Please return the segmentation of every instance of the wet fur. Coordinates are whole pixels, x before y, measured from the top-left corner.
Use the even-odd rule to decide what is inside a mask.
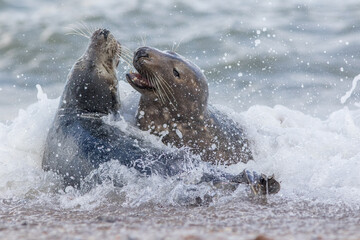
[[[126,134],[119,129],[104,122],[101,117],[111,114],[117,114],[120,106],[119,96],[117,90],[116,66],[118,62],[118,43],[111,34],[102,34],[103,29],[98,29],[90,39],[90,44],[84,54],[74,65],[68,77],[55,118],[47,136],[42,163],[42,168],[47,171],[54,171],[63,177],[65,185],[69,185],[79,187],[82,180],[92,171],[96,169],[103,163],[115,160],[126,166],[135,168],[141,174],[148,175],[156,173],[165,176],[171,176],[178,173],[185,160],[185,156],[177,153],[168,154],[163,152],[159,149],[149,148],[143,140]]]
[[[145,47],[137,50],[134,59],[134,66],[142,76],[155,75],[154,79],[163,79],[172,90],[171,94],[174,99],[164,99],[158,96],[165,95],[164,88],[159,88],[156,84],[152,84],[156,90],[142,89],[139,88],[128,79],[132,86],[141,93],[138,111],[136,118],[138,126],[143,130],[162,137],[162,142],[179,147],[189,147],[193,153],[200,155],[202,160],[208,162],[226,164],[231,164],[239,162],[246,162],[253,159],[248,140],[247,140],[243,130],[233,121],[222,114],[214,108],[208,105],[208,85],[205,76],[197,66],[174,52],[164,52],[153,48]],[[179,73],[180,77],[176,77],[173,73],[174,69]]]

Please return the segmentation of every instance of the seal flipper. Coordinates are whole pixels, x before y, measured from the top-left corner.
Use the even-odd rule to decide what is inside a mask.
[[[249,171],[245,169],[243,172],[233,178],[232,181],[240,183],[245,183],[249,184],[251,190],[254,195],[262,195],[275,194],[280,191],[280,184],[279,182],[275,180],[273,176],[269,177],[268,177],[264,174],[259,175],[259,174],[254,171],[252,173]]]
[[[215,173],[214,174],[210,173],[205,173],[201,178],[199,183],[206,182],[210,182],[217,187],[224,186],[233,188],[234,191],[239,184],[248,184],[251,190],[254,195],[260,195],[275,194],[280,191],[280,183],[275,180],[273,176],[268,177],[264,174],[259,175],[255,171],[251,173],[251,172],[245,169],[240,174],[236,175],[225,173],[220,174],[220,176]]]

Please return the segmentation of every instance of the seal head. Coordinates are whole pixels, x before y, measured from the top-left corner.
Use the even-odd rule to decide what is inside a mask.
[[[164,52],[153,48],[144,47],[138,49],[135,54],[133,62],[134,66],[139,73],[127,74],[128,82],[137,90],[142,93],[142,97],[150,101],[154,100],[159,102],[160,106],[184,114],[191,113],[191,115],[204,113],[207,107],[208,95],[208,85],[205,76],[197,66],[180,55],[174,52],[168,51]],[[181,101],[186,101],[187,104],[182,104]]]
[[[118,85],[116,68],[119,63],[119,56],[121,53],[121,46],[110,32],[108,29],[99,29],[92,34],[88,48],[83,55],[74,65],[69,75],[62,97],[60,105],[60,109],[74,111],[104,114],[114,113],[119,110],[120,104],[119,96],[117,92],[117,85]]]
[[[137,123],[141,129],[162,137],[162,141],[166,144],[170,144],[179,147],[189,147],[193,153],[201,155],[202,160],[217,163],[224,163],[229,164],[241,161],[246,162],[252,158],[248,142],[244,136],[243,130],[232,121],[208,104],[209,91],[206,77],[197,66],[177,53],[169,51],[161,51],[157,49],[148,47],[142,47],[136,50],[133,61],[133,64],[138,73],[131,73],[127,74],[127,80],[141,95],[137,117]]]

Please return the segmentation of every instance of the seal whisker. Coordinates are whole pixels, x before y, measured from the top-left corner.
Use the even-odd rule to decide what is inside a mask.
[[[156,86],[156,82],[155,84],[152,78],[147,78],[152,86],[155,86],[155,88],[152,89],[153,93],[160,99],[161,99],[158,92],[156,91],[155,91]]]
[[[130,61],[124,58],[120,57],[120,58],[130,66],[132,67],[132,66],[131,62],[128,62]]]
[[[124,45],[120,45],[118,49],[117,50],[117,54],[120,56],[128,58],[128,60],[131,60],[131,63],[133,58],[133,53],[130,52]]]
[[[159,86],[159,89],[163,95],[165,95],[166,96],[162,99],[166,99],[164,98],[166,97],[169,103],[173,103],[170,98],[168,93],[169,91],[171,95],[174,100],[175,100],[173,93],[169,90],[169,86],[163,83],[166,83],[162,77],[157,75],[154,75],[155,81],[156,79],[157,86]],[[164,100],[163,103],[165,104]]]
[[[99,30],[99,27],[95,25],[91,24],[89,24],[89,28],[90,32],[95,32],[98,28]]]
[[[79,27],[77,28],[79,32],[83,34],[83,35],[88,37],[89,39],[91,36],[91,34],[87,34],[82,28]]]
[[[80,27],[82,26],[76,26],[77,28],[76,29],[81,33],[85,35],[83,36],[88,36],[88,38],[90,38],[92,34],[91,33],[87,33],[83,28],[84,28],[84,26]],[[79,25],[81,24],[80,22]]]
[[[128,48],[126,46],[122,45],[122,46],[124,49],[125,50],[132,53],[132,51]]]
[[[118,53],[121,55],[123,55],[127,57],[132,61],[133,57],[133,53],[129,51],[122,46],[121,46],[119,50],[118,48]]]
[[[124,61],[122,58],[123,62],[125,62],[129,68],[132,69],[134,67],[126,61]]]
[[[79,25],[78,28],[81,29],[82,32],[87,35],[91,35],[90,34],[84,22],[82,21],[81,21],[77,24]]]
[[[90,32],[94,32],[98,29],[101,28],[97,26],[92,24],[88,24],[88,28]]]
[[[145,75],[146,77],[149,81],[152,86],[154,86],[154,87],[153,91],[160,100],[163,101],[162,98],[161,93],[161,89],[159,92],[158,87],[156,80],[155,82],[152,76],[150,74],[146,73]],[[155,91],[156,90],[158,91]]]
[[[159,80],[166,86],[169,91],[173,94],[173,90],[169,84],[161,77],[159,77]]]
[[[146,46],[146,42],[147,42],[146,36],[141,36],[142,45],[145,46]]]
[[[132,55],[133,55],[133,51],[126,47],[124,47],[124,51],[125,51],[131,54]]]
[[[159,76],[155,74],[151,74],[147,73],[146,75],[147,79],[151,82],[157,91],[156,92],[163,104],[165,104],[165,97],[170,103],[171,101],[171,100],[168,94],[169,89],[169,85],[165,85],[168,84]],[[170,94],[173,96],[173,93]]]
[[[72,32],[65,33],[65,35],[75,35],[87,38],[89,38],[87,39],[91,38],[83,33],[79,32],[79,30],[69,27],[65,27],[68,29],[72,30]]]
[[[125,59],[120,55],[117,56],[121,59],[121,60],[127,64],[130,69],[133,68],[132,64],[128,62],[129,61]]]
[[[169,92],[172,96],[172,97],[174,96],[173,93],[172,89],[170,89],[169,85],[167,85],[165,81],[161,78],[159,78],[159,82],[162,87],[163,88],[166,95],[168,95],[167,92]]]
[[[87,38],[87,36],[85,36],[82,34],[75,32],[67,32],[69,33],[65,33],[65,35],[74,35],[83,37]]]
[[[132,61],[133,59],[133,54],[129,52],[125,51],[122,51],[121,55],[123,55],[127,57]]]
[[[176,46],[175,44],[175,47],[173,51],[176,52],[180,46],[181,42],[182,42],[183,38],[181,39],[180,40]],[[176,42],[175,43],[176,45]]]
[[[125,51],[121,51],[120,55],[121,55],[128,58],[128,59],[132,61],[133,57],[134,56],[130,53]]]
[[[129,63],[131,63],[131,61],[127,56],[121,55],[117,55],[125,61]]]
[[[165,99],[163,93],[163,91],[159,84],[159,81],[156,80],[156,76],[152,75],[146,74],[146,76],[153,85],[157,91],[155,91],[155,93],[160,99],[163,104],[165,104]]]
[[[152,83],[153,81],[155,85],[155,88],[160,96],[160,101],[161,99],[162,103],[165,103],[165,97],[164,99],[163,89],[160,84],[159,80],[158,80],[156,75],[155,74],[151,74],[150,79],[152,79]]]
[[[175,105],[177,105],[177,104],[176,100],[172,91],[169,91],[169,88],[167,92],[166,89],[164,89],[164,85],[165,87],[166,85],[162,83],[163,84],[160,84],[164,90],[165,91],[164,92],[170,104],[171,103],[176,109]],[[172,99],[171,101],[170,97],[168,93],[170,93]]]
[[[130,57],[133,58],[133,52],[130,50],[123,46],[121,48],[122,53],[123,52]]]
[[[162,85],[167,89],[165,90],[164,88],[165,93],[167,96],[169,100],[169,102],[171,102],[172,104],[172,102],[169,97],[167,93],[167,91],[169,92],[174,101],[174,103],[176,103],[177,104],[174,94],[173,90],[167,82],[160,76],[158,76],[158,79],[161,84]]]
[[[91,30],[88,25],[86,25],[82,20],[80,23],[85,29],[89,35],[90,37],[94,31]]]
[[[132,67],[132,63],[131,65],[132,60],[131,60],[127,57],[123,55],[119,54],[118,53],[118,57],[119,57],[131,67]]]
[[[117,53],[117,55],[121,57],[130,61],[132,61],[132,57],[129,56],[125,54],[121,53]]]

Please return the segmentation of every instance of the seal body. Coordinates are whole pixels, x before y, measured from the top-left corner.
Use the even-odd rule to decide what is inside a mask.
[[[142,47],[135,52],[133,63],[138,73],[133,73],[127,74],[127,80],[133,87],[141,93],[141,97],[137,114],[137,125],[143,130],[162,137],[162,142],[179,147],[189,147],[193,153],[200,155],[202,160],[208,162],[226,164],[231,164],[239,162],[246,162],[253,159],[249,144],[242,128],[233,121],[208,104],[208,87],[207,80],[202,72],[197,66],[181,56],[173,52],[166,52],[148,47]]]
[[[68,76],[67,82],[60,100],[60,104],[54,120],[48,134],[43,155],[42,166],[44,170],[51,170],[61,175],[64,179],[66,185],[79,186],[81,180],[93,170],[98,168],[100,164],[112,160],[116,160],[126,166],[135,168],[141,173],[148,175],[155,173],[171,176],[179,172],[176,163],[178,159],[185,160],[175,154],[164,154],[161,150],[147,148],[142,140],[129,136],[116,127],[105,123],[101,117],[111,114],[117,114],[120,104],[117,88],[118,83],[115,69],[119,62],[121,46],[107,29],[99,29],[93,33],[88,47],[84,54],[74,65]]]
[[[63,177],[65,185],[79,187],[82,180],[92,171],[98,168],[103,163],[113,160],[118,161],[123,165],[134,168],[144,175],[158,174],[164,176],[172,176],[180,172],[184,157],[175,153],[167,154],[156,148],[149,148],[146,144],[136,137],[129,136],[116,127],[105,123],[99,116],[94,116],[83,114],[73,114],[62,110],[62,114],[57,116],[48,134],[42,164],[44,170],[51,170],[57,173]]]

